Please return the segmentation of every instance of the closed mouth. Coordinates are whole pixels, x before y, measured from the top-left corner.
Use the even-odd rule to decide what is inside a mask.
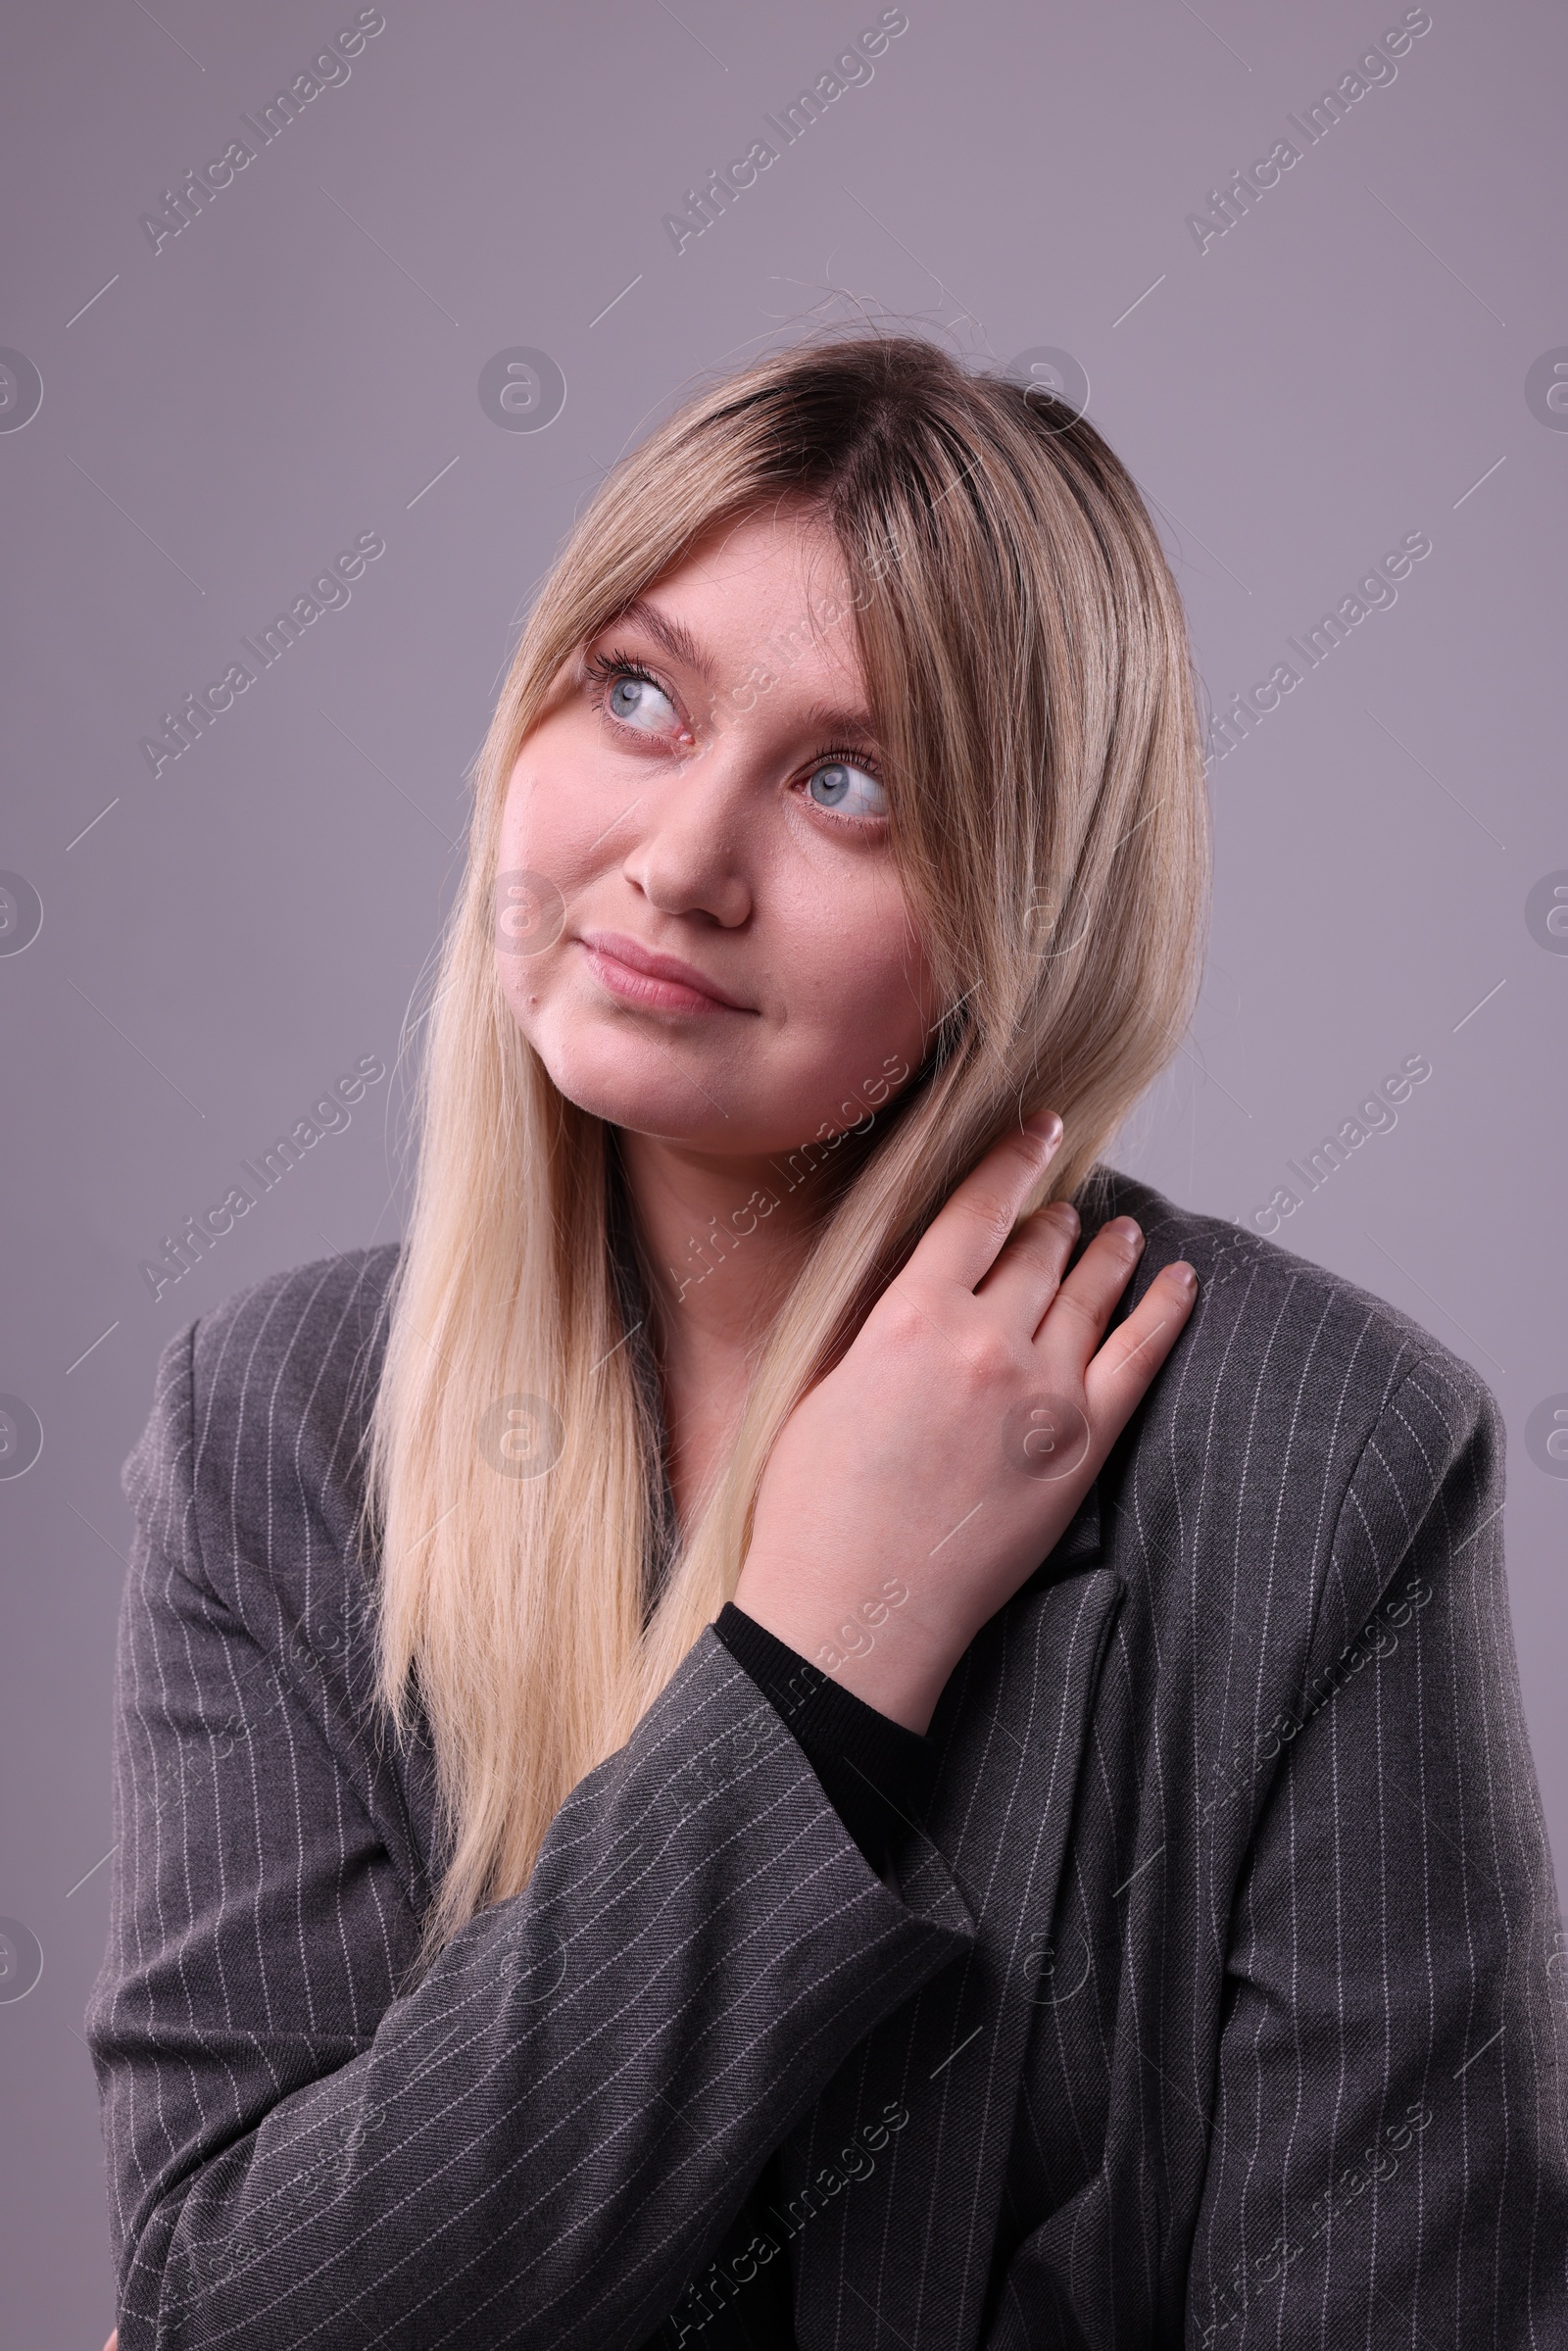
[[[726,992],[710,976],[682,958],[649,949],[627,935],[608,931],[583,933],[579,939],[598,977],[617,995],[629,1001],[642,1001],[654,1009],[696,1009],[706,1005],[743,1011],[754,1010]]]

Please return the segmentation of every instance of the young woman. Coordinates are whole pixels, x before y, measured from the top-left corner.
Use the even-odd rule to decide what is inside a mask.
[[[416,1193],[408,1239],[261,1281],[172,1340],[126,1482],[140,1525],[122,1624],[113,1933],[87,2021],[105,2102],[122,2350],[666,2344],[915,2347],[1519,2345],[1568,2341],[1561,1943],[1501,1576],[1502,1425],[1482,1380],[1414,1321],[1272,1244],[1167,1201],[1099,1156],[1181,1038],[1199,977],[1208,859],[1202,755],[1178,595],[1133,482],[1089,423],[910,337],[822,337],[702,391],[614,469],[572,533],[532,612],[479,763],[468,868],[429,1014]]]

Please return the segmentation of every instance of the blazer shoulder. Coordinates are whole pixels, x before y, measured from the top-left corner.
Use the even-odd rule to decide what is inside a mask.
[[[1137,1544],[1122,1543],[1121,1562],[1176,1626],[1198,1605],[1226,1633],[1225,1657],[1262,1588],[1269,1593],[1256,1625],[1288,1680],[1304,1675],[1317,1643],[1344,1644],[1366,1619],[1424,1523],[1457,1552],[1500,1504],[1506,1446],[1501,1413],[1492,1390],[1470,1364],[1415,1319],[1367,1289],[1222,1218],[1180,1207],[1149,1185],[1109,1170],[1106,1184],[1079,1205],[1087,1231],[1113,1214],[1134,1214],[1148,1238],[1127,1300],[1130,1309],[1164,1265],[1183,1257],[1196,1267],[1200,1289],[1190,1318],[1118,1444],[1119,1462],[1109,1474],[1120,1503],[1115,1525],[1141,1529]],[[1158,1571],[1139,1564],[1153,1526]]]
[[[197,1392],[210,1413],[223,1420],[242,1413],[255,1391],[285,1392],[302,1405],[324,1389],[340,1394],[358,1367],[362,1376],[379,1357],[402,1244],[397,1242],[351,1249],[268,1275],[230,1295],[188,1327]]]
[[[365,1488],[362,1453],[384,1349],[388,1313],[402,1244],[392,1243],[349,1250],[264,1277],[228,1297],[171,1338],[160,1359],[152,1416],[122,1473],[123,1488],[144,1520],[181,1534],[176,1554],[188,1573],[198,1573],[244,1614],[241,1580],[258,1569],[268,1579],[318,1570],[324,1556],[350,1557]]]
[[[1128,1302],[1132,1305],[1163,1265],[1185,1257],[1200,1275],[1199,1306],[1180,1344],[1196,1369],[1251,1363],[1260,1375],[1284,1372],[1303,1404],[1329,1392],[1372,1425],[1407,1378],[1446,1392],[1467,1415],[1500,1428],[1500,1408],[1493,1389],[1472,1364],[1425,1325],[1370,1289],[1217,1215],[1181,1206],[1148,1184],[1114,1169],[1097,1167],[1079,1201],[1087,1231],[1115,1214],[1132,1213],[1143,1228],[1148,1242]]]

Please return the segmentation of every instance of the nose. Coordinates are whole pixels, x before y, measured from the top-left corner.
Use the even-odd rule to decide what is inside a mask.
[[[627,817],[635,834],[622,861],[622,872],[658,911],[674,914],[704,914],[725,929],[740,927],[752,911],[758,811],[749,790],[744,762],[733,748],[728,761],[710,747],[667,774],[650,788]]]

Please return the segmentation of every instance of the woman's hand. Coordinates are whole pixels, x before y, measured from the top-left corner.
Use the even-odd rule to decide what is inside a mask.
[[[1063,1282],[1080,1220],[1065,1201],[1011,1224],[1060,1142],[1060,1120],[1042,1112],[1020,1132],[1004,1137],[952,1194],[833,1371],[803,1398],[781,1430],[759,1490],[752,1541],[734,1596],[736,1605],[880,1711],[923,1734],[945,1684],[979,1629],[1015,1593],[1057,1541],[1186,1322],[1197,1295],[1197,1277],[1184,1262],[1163,1268],[1137,1308],[1106,1341],[1105,1328],[1138,1260],[1144,1238],[1129,1217],[1102,1227]]]

